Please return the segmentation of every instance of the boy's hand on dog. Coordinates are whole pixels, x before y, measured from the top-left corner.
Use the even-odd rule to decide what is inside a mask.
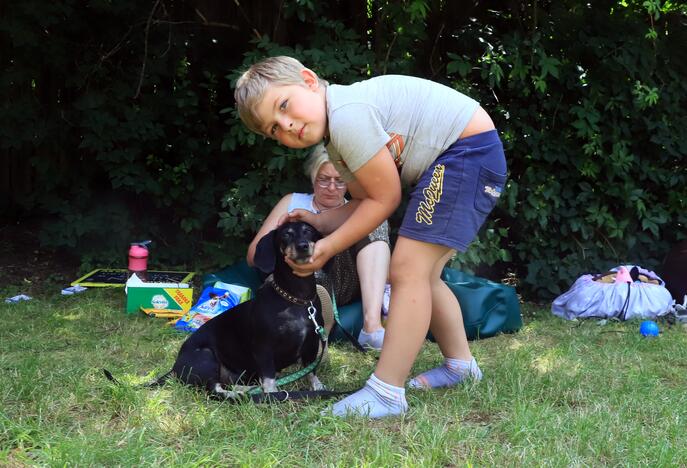
[[[294,262],[289,258],[285,258],[286,262],[292,269],[295,275],[303,277],[311,275],[316,271],[322,269],[327,262],[335,253],[331,248],[326,237],[316,242],[314,247],[313,254],[308,263],[299,264]]]

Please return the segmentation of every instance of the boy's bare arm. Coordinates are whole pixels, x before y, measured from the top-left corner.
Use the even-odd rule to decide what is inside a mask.
[[[304,221],[314,226],[318,231],[324,235],[328,235],[342,225],[355,210],[359,204],[359,200],[353,200],[338,208],[329,210],[322,213],[314,213],[308,210],[298,208],[288,213],[284,213],[279,219],[277,226],[289,221]]]
[[[354,199],[361,200],[355,210],[341,227],[332,233],[328,238],[337,251],[341,251],[358,241],[371,232],[390,216],[400,203],[401,197],[401,186],[399,174],[387,147],[383,147],[380,151],[364,165],[355,172],[356,181],[350,185],[349,190]]]
[[[279,225],[288,220],[299,220],[307,222],[314,226],[324,235],[329,235],[341,226],[355,211],[363,199],[367,198],[367,194],[358,181],[356,180],[347,183],[348,190],[353,199],[339,208],[333,209],[317,214],[311,212],[307,210],[299,209],[293,211],[279,220]]]
[[[355,173],[356,180],[359,185],[354,187],[351,193],[354,197],[363,196],[348,217],[339,228],[334,230],[331,234],[318,242],[311,263],[302,265],[298,265],[288,262],[297,274],[309,274],[319,269],[334,255],[346,249],[370,233],[393,213],[400,202],[401,196],[401,185],[397,169],[387,148],[383,147],[374,157]],[[329,221],[333,223],[337,215],[328,212],[317,216],[328,215]],[[342,210],[339,215],[349,214]],[[331,212],[340,211],[340,208]]]

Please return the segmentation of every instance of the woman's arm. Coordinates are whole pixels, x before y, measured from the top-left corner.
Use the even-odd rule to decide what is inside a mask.
[[[264,221],[262,226],[257,233],[251,242],[248,247],[246,258],[247,264],[254,267],[254,261],[255,250],[258,243],[267,233],[277,228],[279,219],[285,214],[287,213],[288,207],[292,197],[292,194],[288,194],[283,197],[274,207],[270,213]]]

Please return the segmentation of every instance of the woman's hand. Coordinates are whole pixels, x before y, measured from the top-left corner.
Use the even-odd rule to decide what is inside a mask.
[[[337,253],[332,250],[326,237],[316,242],[313,253],[308,263],[300,264],[295,263],[290,259],[285,257],[286,262],[292,269],[295,275],[303,277],[311,275],[316,271],[322,269],[329,259],[330,259]]]

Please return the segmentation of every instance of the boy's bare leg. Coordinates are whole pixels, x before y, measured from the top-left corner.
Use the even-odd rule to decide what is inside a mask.
[[[468,360],[472,358],[464,326],[459,302],[451,290],[441,278],[441,274],[445,265],[451,258],[456,251],[450,250],[437,264],[435,269],[432,273],[432,316],[430,324],[430,330],[435,338],[444,357],[464,360]]]
[[[381,380],[394,386],[403,387],[417,355],[425,339],[429,327],[432,314],[432,274],[436,271],[438,263],[451,251],[448,247],[422,242],[399,236],[392,256],[390,269],[392,290],[384,347],[374,374]]]
[[[386,335],[379,362],[374,373],[362,389],[337,403],[331,409],[332,413],[339,416],[352,415],[368,416],[374,418],[404,414],[407,409],[404,384],[429,328],[432,308],[432,290],[430,278],[438,263],[449,252],[449,248],[414,240],[399,235],[391,260],[391,278],[392,290],[389,317],[386,327]]]
[[[374,349],[381,349],[384,338],[385,332],[381,322],[381,311],[385,285],[388,276],[390,253],[388,244],[383,241],[376,241],[367,245],[358,253],[356,261],[358,274],[360,281],[361,295],[363,310],[363,327],[358,338],[361,345],[370,347]]]
[[[443,365],[425,372],[410,380],[409,387],[414,388],[432,388],[452,386],[461,383],[469,378],[481,379],[482,373],[471,354],[466,334],[459,302],[451,290],[441,279],[442,268],[455,252],[451,251],[440,261],[432,275],[432,318],[430,324],[430,329],[445,359]]]

